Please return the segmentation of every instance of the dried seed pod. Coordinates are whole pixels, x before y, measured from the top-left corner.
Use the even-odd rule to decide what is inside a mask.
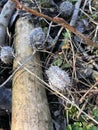
[[[35,49],[39,49],[37,50],[41,49],[44,49],[45,45],[44,46],[45,40],[45,34],[42,29],[41,27],[36,27],[38,28],[33,29],[30,34],[30,43],[34,50]]]
[[[67,17],[71,15],[73,11],[73,4],[72,3],[68,1],[65,1],[61,3],[60,6],[59,10],[61,14],[65,17]]]
[[[13,49],[9,46],[5,46],[1,48],[1,54],[0,55],[1,61],[5,63],[6,64],[8,64],[12,62],[13,56]]]
[[[69,74],[57,66],[51,66],[47,71],[46,69],[46,73],[48,77],[49,83],[52,89],[53,87],[54,90],[63,91],[67,88],[66,87],[70,86],[71,80],[70,82],[70,77],[67,75]]]

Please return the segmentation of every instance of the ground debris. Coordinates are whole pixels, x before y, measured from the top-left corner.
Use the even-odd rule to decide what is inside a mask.
[[[0,65],[1,63],[0,70],[0,84],[2,85],[4,83],[6,87],[9,81],[5,79],[9,79],[10,81],[13,76],[18,70],[12,70],[13,51],[14,42],[14,38],[18,35],[15,31],[15,25],[18,19],[22,17],[24,22],[28,18],[29,23],[34,25],[34,29],[30,32],[31,33],[25,45],[27,45],[29,40],[30,42],[31,51],[33,48],[36,52],[27,57],[33,57],[37,52],[39,53],[43,64],[42,64],[44,80],[42,81],[45,83],[47,91],[47,95],[49,102],[50,109],[54,125],[56,130],[81,129],[87,129],[91,130],[97,126],[98,116],[98,72],[98,49],[88,45],[86,40],[82,36],[82,38],[73,31],[71,32],[66,28],[59,26],[66,21],[72,28],[77,30],[87,38],[92,39],[91,41],[97,46],[98,40],[98,3],[96,0],[84,0],[86,1],[81,0],[75,1],[77,0],[61,0],[63,1],[57,0],[44,0],[39,1],[27,0],[20,0],[20,6],[15,9],[15,5],[13,6],[14,16],[12,12],[9,20],[4,22],[1,21],[0,27],[1,27],[0,31],[1,43],[7,43],[7,47],[6,45],[0,46],[0,60],[1,58]],[[1,97],[0,104],[0,109],[4,111],[11,109],[11,91],[7,90],[4,86],[0,88]],[[49,16],[50,19],[31,14],[25,10],[21,6],[22,4],[31,9],[36,10],[46,16]],[[0,11],[4,10],[4,5],[8,0],[0,0]],[[23,69],[24,65],[20,64],[19,69]],[[6,12],[1,16],[5,16],[5,14],[9,11],[3,11]],[[34,62],[38,66],[34,68],[41,66],[39,64]],[[6,31],[8,36],[9,37],[5,37]],[[25,57],[22,61],[26,62]],[[24,46],[23,47],[21,41],[22,51]],[[2,115],[0,112],[0,120]],[[4,98],[7,103],[4,103]],[[68,91],[62,92],[67,89]],[[27,40],[24,36],[25,41]],[[13,1],[9,0],[11,3]],[[22,26],[20,26],[21,31]],[[28,53],[26,51],[24,54]],[[31,75],[30,79],[33,77]],[[23,33],[25,34],[26,30]],[[17,1],[19,0],[12,0]],[[5,26],[1,25],[7,25]],[[17,54],[14,55],[17,56]],[[60,95],[63,94],[63,96]]]

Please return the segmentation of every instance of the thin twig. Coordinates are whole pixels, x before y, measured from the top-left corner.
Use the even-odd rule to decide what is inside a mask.
[[[75,5],[75,8],[73,13],[72,18],[70,22],[70,25],[73,26],[74,26],[78,18],[79,9],[81,4],[82,0],[78,0]]]
[[[76,80],[77,79],[76,76],[77,78],[76,73],[76,61],[74,49],[72,42],[71,36],[70,38],[70,42],[72,50],[73,56],[73,77],[74,75]],[[68,29],[67,32],[68,33],[69,33]],[[69,34],[69,36],[70,36],[70,35]]]
[[[82,10],[84,10],[86,5],[88,1],[89,0],[85,0],[84,4],[83,5]],[[81,17],[83,13],[81,11],[80,15]]]
[[[97,36],[98,32],[98,25],[97,25],[95,30],[94,39],[93,37],[94,41],[96,41]]]
[[[87,1],[89,2],[89,10],[91,14],[93,14],[91,4],[92,0]]]
[[[88,100],[89,99],[85,100],[85,102],[82,107],[81,110],[83,111],[84,110],[86,105],[87,105],[88,101]],[[77,116],[77,119],[79,119],[81,114],[81,112],[80,110]]]
[[[91,87],[81,98],[80,101],[82,103],[88,93],[95,87],[97,83]]]

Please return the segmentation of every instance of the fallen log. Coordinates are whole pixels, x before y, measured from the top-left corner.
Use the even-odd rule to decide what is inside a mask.
[[[53,130],[52,121],[51,123],[51,118],[48,106],[47,99],[44,87],[43,87],[37,78],[33,76],[29,73],[22,67],[16,73],[13,78],[12,93],[12,123],[11,130]],[[16,34],[14,42],[14,46],[16,54],[16,57],[14,61],[13,68],[14,69],[18,67],[19,66],[19,62],[33,73],[35,74],[42,79],[42,74],[40,61],[39,54],[37,53],[30,59],[28,61],[27,59],[32,55],[33,51],[30,45],[30,33],[33,28],[34,30],[34,26],[30,23],[28,19],[24,18],[21,18],[17,21],[16,26]]]

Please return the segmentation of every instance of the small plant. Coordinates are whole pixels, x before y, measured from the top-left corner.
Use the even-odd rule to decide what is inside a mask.
[[[92,17],[95,21],[98,17],[98,15],[96,14],[92,14]]]
[[[72,119],[74,120],[74,123],[72,124],[68,124],[67,128],[66,126],[64,130],[98,130],[98,127],[93,124],[90,122],[88,122],[88,119],[85,119],[85,120],[82,118],[80,117],[78,120],[77,117],[78,112],[77,109],[75,107],[71,107],[71,109],[68,109],[69,119],[69,120]],[[94,109],[92,113],[94,119],[98,121],[98,109]]]
[[[63,34],[64,40],[62,43],[62,47],[60,48],[65,49],[69,49],[70,48],[69,43],[71,35],[69,31],[68,32],[64,32]]]
[[[72,125],[69,124],[64,130],[98,130],[97,126],[92,126],[89,124],[85,124],[84,126],[83,122],[76,122]]]
[[[61,67],[63,63],[64,59],[63,61],[63,57],[59,56],[57,57],[56,57],[53,61],[52,65],[55,66]]]

